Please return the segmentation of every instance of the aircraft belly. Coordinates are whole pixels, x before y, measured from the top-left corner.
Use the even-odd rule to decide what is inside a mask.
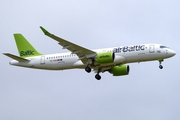
[[[48,69],[61,70],[68,69],[79,68],[83,68],[81,66],[84,64],[80,61],[79,63],[75,61],[79,60],[75,58],[76,59],[72,59],[66,58],[64,59],[59,60],[61,61],[50,61],[45,63],[44,66],[45,67]],[[75,64],[76,62],[76,66]]]
[[[81,60],[76,61],[74,64],[73,62],[73,67],[76,68],[85,68],[86,66],[87,65],[83,64]]]

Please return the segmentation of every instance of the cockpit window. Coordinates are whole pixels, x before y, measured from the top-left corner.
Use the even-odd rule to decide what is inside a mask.
[[[160,48],[169,48],[165,46],[164,46],[160,46]]]

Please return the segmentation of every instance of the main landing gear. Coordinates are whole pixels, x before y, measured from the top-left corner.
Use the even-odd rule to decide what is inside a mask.
[[[99,74],[99,69],[97,73],[95,76],[96,79],[99,80],[101,79],[101,76]],[[91,72],[91,69],[88,65],[85,69],[86,72],[89,73]]]
[[[163,66],[161,64],[163,61],[163,59],[159,59],[158,62],[159,60],[159,68],[162,69],[163,69]]]
[[[96,75],[95,76],[96,79],[99,80],[101,79],[101,76],[99,74],[101,68],[99,68]]]
[[[101,77],[98,72],[95,76],[96,79],[99,80],[101,79]]]
[[[88,65],[85,69],[86,72],[89,73],[91,72],[91,69]]]

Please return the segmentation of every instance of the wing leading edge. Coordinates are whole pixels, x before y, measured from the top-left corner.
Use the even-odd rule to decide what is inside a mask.
[[[40,27],[41,29],[45,35],[57,41],[63,48],[63,49],[67,49],[73,53],[71,54],[76,54],[83,63],[84,64],[88,64],[88,58],[91,58],[95,56],[96,54],[96,52],[83,47],[73,43],[61,38],[54,35],[49,32],[41,26]]]

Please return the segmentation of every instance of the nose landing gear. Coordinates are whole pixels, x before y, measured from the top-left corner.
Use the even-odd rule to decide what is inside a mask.
[[[163,66],[160,64],[165,60],[161,59],[158,59],[159,63],[159,68],[162,69],[163,69]]]
[[[158,68],[163,69],[163,66],[161,65],[158,66],[160,67]]]

